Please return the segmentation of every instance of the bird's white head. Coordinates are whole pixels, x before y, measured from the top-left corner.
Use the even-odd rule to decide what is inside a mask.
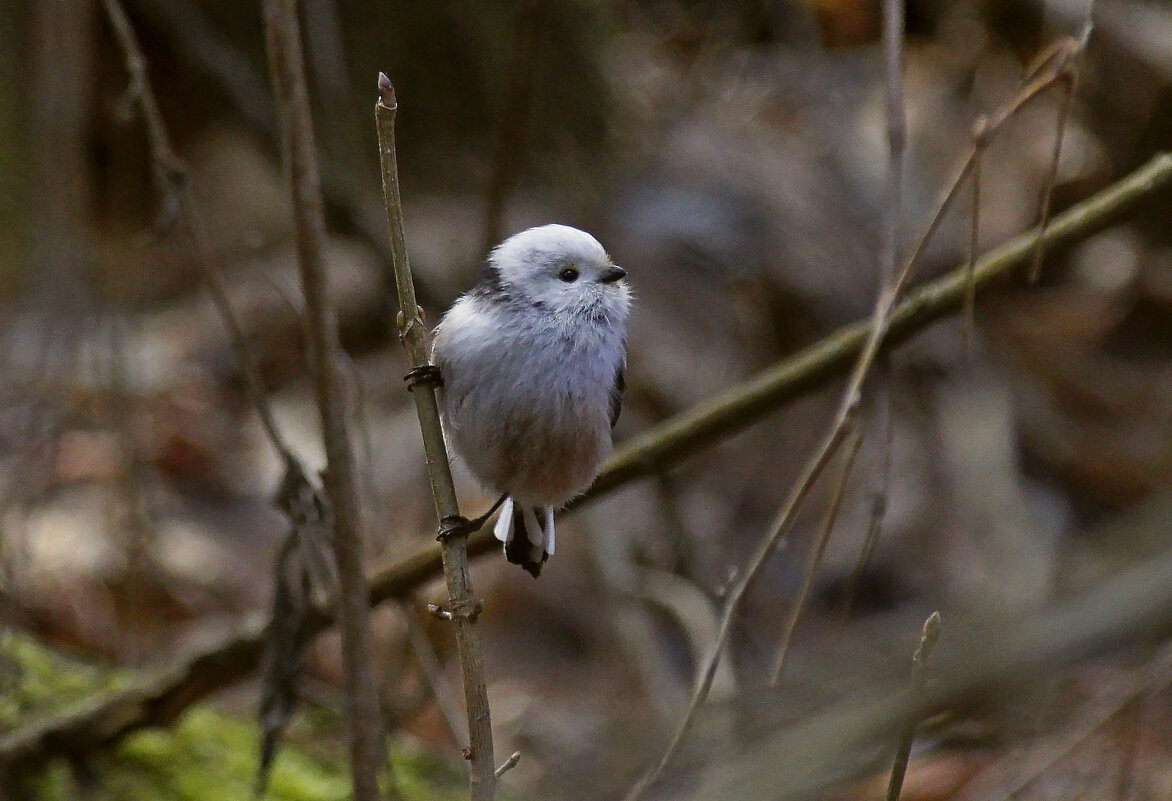
[[[518,296],[540,308],[616,318],[625,317],[630,301],[630,291],[625,280],[626,271],[614,264],[600,243],[590,234],[565,225],[549,224],[518,233],[497,246],[489,256],[488,267],[501,288],[511,296]]]

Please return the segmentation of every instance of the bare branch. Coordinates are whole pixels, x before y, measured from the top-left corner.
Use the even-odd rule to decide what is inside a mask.
[[[771,671],[771,685],[776,686],[780,679],[793,635],[806,604],[814,579],[837,519],[845,493],[845,487],[856,459],[861,441],[857,425],[848,434],[849,439],[833,496],[816,541],[808,557],[799,590],[793,601],[774,660]]]
[[[267,50],[280,123],[283,157],[292,198],[301,282],[306,305],[309,357],[328,465],[324,477],[333,515],[333,549],[339,577],[339,614],[341,622],[353,793],[357,801],[378,801],[378,772],[384,762],[382,721],[373,669],[368,606],[364,573],[363,538],[359,487],[349,429],[344,377],[340,369],[341,354],[324,253],[327,237],[308,96],[296,0],[265,0],[263,7]]]
[[[409,376],[420,424],[432,493],[440,526],[439,541],[450,606],[448,613],[454,627],[463,680],[469,736],[470,788],[472,801],[491,801],[495,794],[496,780],[490,712],[482,653],[476,623],[483,606],[473,595],[467,546],[468,532],[459,511],[435,393],[435,373],[429,362],[427,332],[416,298],[405,242],[394,133],[397,102],[392,84],[385,74],[378,74],[379,99],[375,107],[384,193],[400,308],[397,317],[397,331],[411,366]]]
[[[950,623],[949,648],[934,659],[933,680],[917,691],[909,687],[894,691],[888,682],[866,686],[808,718],[749,745],[742,743],[715,755],[706,776],[696,783],[691,798],[748,801],[794,800],[822,795],[828,780],[841,779],[843,766],[891,736],[891,731],[911,720],[920,720],[986,690],[1002,695],[1019,691],[1063,665],[1120,648],[1149,645],[1154,637],[1164,636],[1172,623],[1172,551],[1164,551],[1136,566],[1119,572],[1090,590],[1008,622],[991,632],[986,622],[975,621],[962,627]],[[1131,526],[1167,526],[1163,506],[1154,504],[1139,518],[1132,518],[1125,531],[1136,531]],[[990,798],[988,793],[968,797],[973,798]]]
[[[284,440],[274,420],[257,363],[247,344],[246,336],[229,302],[223,279],[221,256],[211,245],[202,216],[189,190],[185,166],[175,153],[147,74],[147,63],[133,28],[120,0],[102,0],[105,10],[124,58],[130,82],[126,97],[138,107],[144,123],[151,160],[152,174],[166,206],[175,207],[196,251],[197,259],[217,310],[227,330],[233,350],[240,364],[248,395],[269,440],[287,466],[298,461]]]
[[[516,766],[520,761],[522,755],[520,751],[515,751],[503,764],[496,769],[495,774],[496,778],[498,779],[504,774]]]
[[[902,224],[903,177],[907,132],[903,85],[905,11],[903,0],[884,0],[882,30],[888,150],[887,187],[881,236],[877,285],[881,291],[893,283],[899,258]],[[849,612],[857,584],[866,569],[881,534],[887,511],[894,441],[892,386],[894,370],[889,357],[881,355],[875,367],[873,406],[873,418],[879,465],[871,481],[869,518],[861,548],[848,585],[843,610]],[[773,682],[777,682],[792,628],[788,628],[774,667]],[[789,626],[795,626],[797,621],[794,617]]]
[[[919,644],[913,655],[911,685],[912,692],[918,692],[923,684],[926,663],[940,636],[941,618],[938,611],[933,613],[925,620]],[[905,723],[899,741],[886,793],[886,801],[898,801],[901,794],[903,783],[913,744],[917,722],[914,718]]]

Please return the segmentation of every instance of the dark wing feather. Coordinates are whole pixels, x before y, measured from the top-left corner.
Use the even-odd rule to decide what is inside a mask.
[[[613,428],[617,422],[621,413],[624,392],[626,387],[625,371],[626,367],[626,361],[625,357],[616,370],[614,382],[609,394],[609,400],[610,422]]]

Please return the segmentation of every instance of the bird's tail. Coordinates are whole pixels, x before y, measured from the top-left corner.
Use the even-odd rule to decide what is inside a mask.
[[[554,552],[555,543],[553,507],[530,507],[515,503],[509,496],[504,502],[494,528],[494,536],[503,543],[507,561],[519,565],[535,578],[539,576],[542,566]]]

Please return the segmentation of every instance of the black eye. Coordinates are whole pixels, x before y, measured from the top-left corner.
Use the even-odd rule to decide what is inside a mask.
[[[571,283],[577,280],[579,276],[579,271],[572,267],[568,267],[559,272],[558,277],[564,282]]]

